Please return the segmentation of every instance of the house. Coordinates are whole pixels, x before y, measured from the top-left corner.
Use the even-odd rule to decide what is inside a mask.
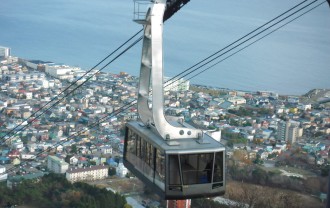
[[[77,165],[79,160],[78,159],[76,156],[72,156],[69,160],[70,165]]]
[[[257,153],[253,151],[249,151],[251,152],[248,152],[248,158],[251,160],[253,160],[257,158]]]
[[[11,161],[9,157],[1,156],[0,157],[0,164],[2,165],[6,164],[10,164]]]
[[[15,165],[19,165],[21,162],[19,158],[14,158],[12,161],[12,163],[15,167]]]
[[[33,154],[22,153],[21,155],[21,159],[24,160],[32,160],[36,158],[37,157]]]
[[[21,157],[20,156],[20,152],[17,150],[13,150],[8,153],[8,157],[12,159],[17,158]]]
[[[260,159],[264,160],[268,158],[269,153],[268,152],[263,150],[259,150],[257,154],[260,156]]]
[[[88,164],[88,159],[85,157],[79,157],[78,160],[78,166],[82,167],[83,166]]]
[[[235,105],[239,105],[246,104],[246,99],[242,97],[238,96],[231,96],[227,98],[227,102],[228,101],[234,104]]]
[[[110,167],[117,167],[118,165],[117,161],[116,163],[115,160],[112,158],[110,158],[106,161],[107,163]]]
[[[116,168],[116,174],[120,177],[125,177],[127,175],[128,171],[128,169],[122,164],[124,163],[119,163],[119,164]]]
[[[233,144],[233,149],[236,150],[241,149],[241,150],[246,148],[246,144],[240,143],[236,143],[238,144]]]
[[[225,109],[231,109],[235,108],[235,106],[232,102],[226,101],[222,103],[219,105],[220,108]]]
[[[0,165],[0,182],[3,181],[7,180],[8,174],[7,175],[5,166]]]
[[[106,145],[101,147],[100,146],[100,150],[102,154],[112,154],[112,147],[110,145]]]

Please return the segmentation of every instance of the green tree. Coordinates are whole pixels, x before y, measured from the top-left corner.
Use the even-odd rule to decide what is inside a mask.
[[[76,154],[77,154],[77,150],[78,150],[76,145],[74,143],[71,147],[71,151],[69,152]]]
[[[264,184],[266,183],[268,178],[267,171],[266,171],[259,167],[256,167],[252,172],[252,177],[254,181],[260,184]]]
[[[123,208],[134,208],[129,204],[125,204]]]
[[[108,171],[108,175],[111,176],[116,175],[116,168],[112,167],[109,167]]]

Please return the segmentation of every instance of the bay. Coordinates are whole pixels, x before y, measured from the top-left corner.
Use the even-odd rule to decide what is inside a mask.
[[[12,55],[27,59],[37,59],[75,66],[88,70],[143,27],[132,21],[134,5],[132,0],[97,0],[93,1],[81,0],[54,0],[50,1],[34,0],[0,0],[0,45],[12,48]],[[284,94],[302,94],[314,88],[330,88],[330,7],[326,2],[298,19],[197,76],[191,79],[191,83],[241,90],[269,90]],[[280,0],[276,1],[266,0],[235,1],[225,0],[221,1],[217,0],[192,0],[164,24],[164,62],[166,76],[174,76],[236,40],[300,2],[296,0]],[[114,73],[125,71],[133,75],[138,75],[139,71],[141,52],[141,42],[103,70]],[[184,78],[190,78],[192,74]]]

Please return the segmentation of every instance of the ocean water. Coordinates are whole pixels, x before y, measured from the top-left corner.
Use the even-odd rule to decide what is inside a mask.
[[[51,1],[33,0],[22,1],[16,0],[0,0],[0,45],[10,47],[12,51],[12,55],[27,59],[37,59],[81,67],[87,71],[143,27],[132,21],[134,5],[132,0],[97,0],[93,1],[79,0],[55,0]],[[284,94],[302,94],[314,88],[330,88],[330,7],[325,3],[300,18],[225,60],[219,59],[219,63],[192,79],[192,83],[201,84],[218,87],[245,90],[269,90]],[[300,2],[296,0],[281,0],[275,1],[267,0],[233,1],[227,0],[223,1],[213,0],[206,1],[192,0],[169,20],[165,23],[164,32],[164,64],[166,76],[174,76],[236,40]],[[117,73],[125,71],[133,75],[138,75],[142,47],[140,42],[108,66],[102,71]],[[255,38],[235,50],[220,57],[225,58],[255,40]],[[205,68],[183,78],[188,79]]]

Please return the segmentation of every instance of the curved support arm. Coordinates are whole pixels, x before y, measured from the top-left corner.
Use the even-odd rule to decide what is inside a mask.
[[[187,128],[182,125],[174,126],[167,121],[164,115],[164,103],[163,70],[163,18],[166,6],[166,0],[156,0],[146,18],[147,23],[144,27],[144,34],[142,55],[140,77],[138,99],[138,108],[140,117],[143,123],[150,125],[151,128],[158,133],[165,139],[196,138],[200,138],[202,135],[202,131],[194,128]],[[150,85],[152,90],[152,108],[150,109],[148,105],[149,91]]]

